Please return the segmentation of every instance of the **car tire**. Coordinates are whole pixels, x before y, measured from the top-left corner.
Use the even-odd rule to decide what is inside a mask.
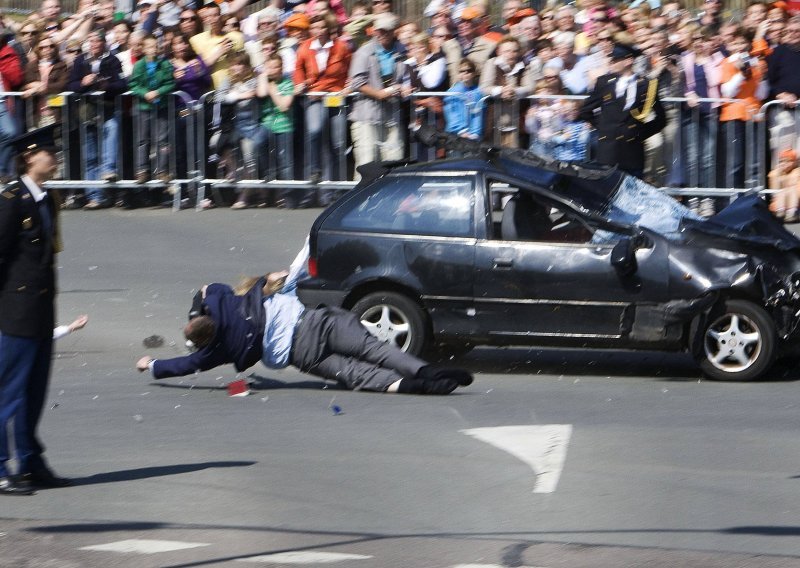
[[[351,309],[359,318],[361,322],[374,336],[395,346],[407,353],[417,356],[422,354],[428,342],[428,333],[427,318],[421,307],[413,300],[404,295],[393,292],[379,292],[369,294],[360,299]]]
[[[777,351],[777,335],[773,320],[764,309],[748,301],[731,299],[725,301],[719,309],[712,310],[702,333],[702,346],[698,356],[701,369],[711,379],[725,381],[752,381],[764,374],[774,362]]]

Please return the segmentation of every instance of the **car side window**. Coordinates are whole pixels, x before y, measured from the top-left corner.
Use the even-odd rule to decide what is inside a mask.
[[[473,236],[473,182],[459,177],[435,176],[390,176],[378,182],[372,191],[365,193],[362,199],[354,201],[337,219],[331,219],[341,229],[377,231],[391,233],[439,236],[468,237]]]
[[[594,232],[588,225],[572,214],[568,214],[549,203],[544,201],[531,192],[518,190],[512,187],[503,187],[500,201],[500,211],[493,215],[493,232],[495,240],[531,242],[550,242],[583,244],[591,242]]]

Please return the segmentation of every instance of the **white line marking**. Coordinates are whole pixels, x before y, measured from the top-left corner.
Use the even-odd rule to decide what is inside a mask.
[[[262,563],[285,564],[324,564],[340,562],[350,560],[360,560],[372,558],[371,556],[352,554],[326,552],[304,551],[298,551],[296,552],[288,552],[237,559],[240,562]]]
[[[572,424],[553,424],[549,425],[536,425],[491,427],[460,430],[465,434],[492,445],[511,454],[529,465],[537,475],[533,493],[550,493],[555,492],[566,457],[567,449],[572,431]]]
[[[211,545],[207,543],[197,543],[174,541],[157,540],[135,539],[129,539],[105,544],[82,547],[78,550],[104,551],[121,553],[152,554],[201,547]]]

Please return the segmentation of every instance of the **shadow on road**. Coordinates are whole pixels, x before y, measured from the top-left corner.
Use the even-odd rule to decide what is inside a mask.
[[[695,381],[704,377],[690,354],[683,353],[635,351],[570,349],[560,349],[536,347],[514,348],[479,348],[460,358],[447,363],[461,365],[473,372],[530,375],[606,376],[637,377],[650,377],[662,381]],[[800,380],[800,365],[780,361],[758,382],[779,382]]]
[[[478,532],[472,533],[456,532],[450,533],[444,532],[405,534],[393,534],[295,529],[283,527],[268,527],[192,524],[175,524],[163,522],[109,522],[79,523],[27,528],[29,532],[52,534],[57,533],[75,533],[160,530],[234,530],[330,537],[331,541],[307,546],[264,550],[256,553],[215,558],[171,565],[165,568],[185,568],[214,565],[219,563],[245,560],[260,556],[291,552],[310,551],[316,549],[397,539],[495,539],[511,541],[503,553],[504,566],[521,566],[523,559],[523,553],[532,546],[566,538],[574,545],[580,545],[580,539],[574,538],[583,535],[651,533],[720,534],[738,535],[783,536],[795,537],[800,535],[800,526],[782,526],[762,525],[699,529],[647,528],[635,529],[618,529],[505,532]],[[582,544],[589,548],[596,546],[607,547],[608,545]]]
[[[99,473],[86,477],[72,478],[73,484],[77,486],[82,485],[89,485],[146,479],[194,472],[212,468],[249,467],[256,464],[256,461],[218,461],[214,462],[205,462],[190,464],[180,464],[140,468]]]
[[[264,377],[254,374],[246,376],[252,390],[300,389],[313,390],[347,390],[337,384],[319,380],[297,381],[284,381],[276,379]],[[226,384],[210,386],[182,383],[184,384],[157,381],[150,384],[156,387],[169,389],[200,390],[227,390]]]

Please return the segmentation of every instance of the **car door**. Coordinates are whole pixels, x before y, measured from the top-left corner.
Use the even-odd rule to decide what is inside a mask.
[[[667,245],[664,241],[651,242],[635,251],[637,269],[634,274],[623,275],[611,264],[611,254],[615,244],[623,235],[604,234],[603,243],[567,209],[560,211],[549,204],[544,204],[553,227],[538,234],[504,240],[496,223],[487,239],[479,239],[476,246],[475,300],[477,318],[482,329],[496,340],[506,339],[512,342],[531,343],[547,339],[553,342],[594,339],[613,342],[625,336],[626,316],[638,302],[660,302],[668,298]],[[565,211],[574,217],[563,216]]]
[[[363,288],[378,289],[384,283],[413,291],[423,302],[436,335],[453,335],[470,334],[473,326],[473,273],[475,238],[474,216],[475,210],[475,172],[439,173],[414,173],[389,175],[358,199],[335,211],[325,223],[325,239],[319,239],[320,268],[330,280],[341,282],[340,287],[347,290]]]

